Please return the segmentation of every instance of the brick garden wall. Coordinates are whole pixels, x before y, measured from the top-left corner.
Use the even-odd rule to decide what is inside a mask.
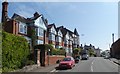
[[[48,58],[48,54],[45,58],[45,65],[48,65],[48,61],[49,63],[49,65],[55,64],[56,64],[57,59],[58,60],[62,60],[65,56],[58,56],[60,55],[50,56]],[[48,60],[49,58],[49,61]]]

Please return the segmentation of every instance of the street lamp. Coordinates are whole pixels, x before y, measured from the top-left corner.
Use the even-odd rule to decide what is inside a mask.
[[[50,49],[48,49],[48,64],[49,66],[49,61]]]

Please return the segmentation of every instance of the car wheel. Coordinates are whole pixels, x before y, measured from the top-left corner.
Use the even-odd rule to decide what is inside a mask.
[[[75,67],[75,63],[73,66]]]
[[[70,69],[72,69],[72,66],[70,66]]]

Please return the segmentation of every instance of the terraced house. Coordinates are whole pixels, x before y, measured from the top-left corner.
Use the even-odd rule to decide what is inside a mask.
[[[64,48],[66,51],[66,53],[71,53],[72,55],[72,50],[75,48],[79,48],[79,35],[76,29],[75,29],[73,33],[72,31],[68,29],[63,27],[64,26],[56,27],[57,26],[53,23],[48,25],[48,23],[47,19],[45,19],[43,15],[38,13],[39,12],[35,12],[32,17],[26,18],[22,16],[15,13],[13,15],[10,19],[8,16],[8,2],[3,2],[2,5],[2,21],[4,24],[3,28],[6,32],[21,36],[22,36],[27,39],[28,42],[32,51],[33,47],[33,46],[41,44],[52,44],[54,48]]]
[[[3,2],[2,5],[2,22],[4,22],[3,28],[6,32],[21,36],[22,36],[27,39],[29,44],[30,44],[30,47],[32,50],[31,46],[33,46],[32,42],[33,43],[35,44],[33,45],[46,44],[48,43],[48,38],[46,37],[47,33],[47,22],[44,18],[42,14],[40,14],[37,12],[35,12],[33,16],[29,18],[24,18],[24,17],[19,15],[15,13],[13,15],[10,19],[8,16],[8,12],[7,14],[8,10],[7,12],[8,4],[8,2]],[[33,38],[34,37],[34,41],[32,40]],[[35,36],[33,36],[34,34]]]
[[[10,17],[9,19],[8,14],[8,9],[7,11],[8,6],[8,2],[3,2],[2,5],[2,16],[1,20],[2,18],[2,23],[4,23],[3,27],[3,31],[4,30],[7,32],[17,35],[22,36],[28,40],[28,43],[31,43],[31,39],[27,36],[28,28],[27,30],[28,26],[27,28],[28,23],[27,25],[27,19],[15,13],[14,14],[11,19]]]
[[[57,32],[55,24],[51,24],[47,26],[48,32],[48,43],[53,45],[54,49],[55,48],[56,42],[56,38]]]
[[[34,12],[34,16],[30,18],[27,18],[30,22],[28,26],[30,28],[28,29],[29,31],[28,35],[32,38],[33,36],[34,35],[36,36],[35,43],[35,45],[43,44],[47,44],[49,42],[47,40],[49,39],[46,37],[47,33],[47,23],[44,18],[42,14],[40,16],[40,13],[39,15],[37,11],[35,14]],[[32,31],[34,31],[34,34],[33,33]],[[32,35],[32,34],[33,34],[33,35]]]
[[[57,49],[62,48],[63,48],[63,36],[62,32],[58,26],[57,30],[56,41],[56,48],[59,48]]]
[[[74,48],[79,48],[79,35],[76,29],[75,29],[73,33],[72,31],[68,29],[63,27],[64,26],[61,26],[57,28],[60,29],[63,35],[62,42],[63,40],[62,45],[64,49],[65,49],[67,54],[70,55],[71,55]]]

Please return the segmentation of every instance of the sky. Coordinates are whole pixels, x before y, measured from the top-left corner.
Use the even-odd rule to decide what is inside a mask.
[[[87,45],[91,44],[95,46],[97,48],[99,47],[100,49],[105,50],[109,49],[109,45],[113,44],[112,43],[112,33],[116,34],[115,35],[115,40],[117,40],[118,36],[118,3],[116,2],[10,2],[8,8],[8,13],[9,17],[12,17],[13,14],[16,13],[22,16],[27,17],[32,17],[33,15],[36,11],[40,13],[41,14],[43,14],[45,18],[47,18],[49,23],[55,23],[57,27],[62,26],[62,25],[72,31],[76,28],[80,36],[80,44],[87,44]],[[1,9],[1,5],[0,7]],[[0,14],[1,16],[1,12]]]

